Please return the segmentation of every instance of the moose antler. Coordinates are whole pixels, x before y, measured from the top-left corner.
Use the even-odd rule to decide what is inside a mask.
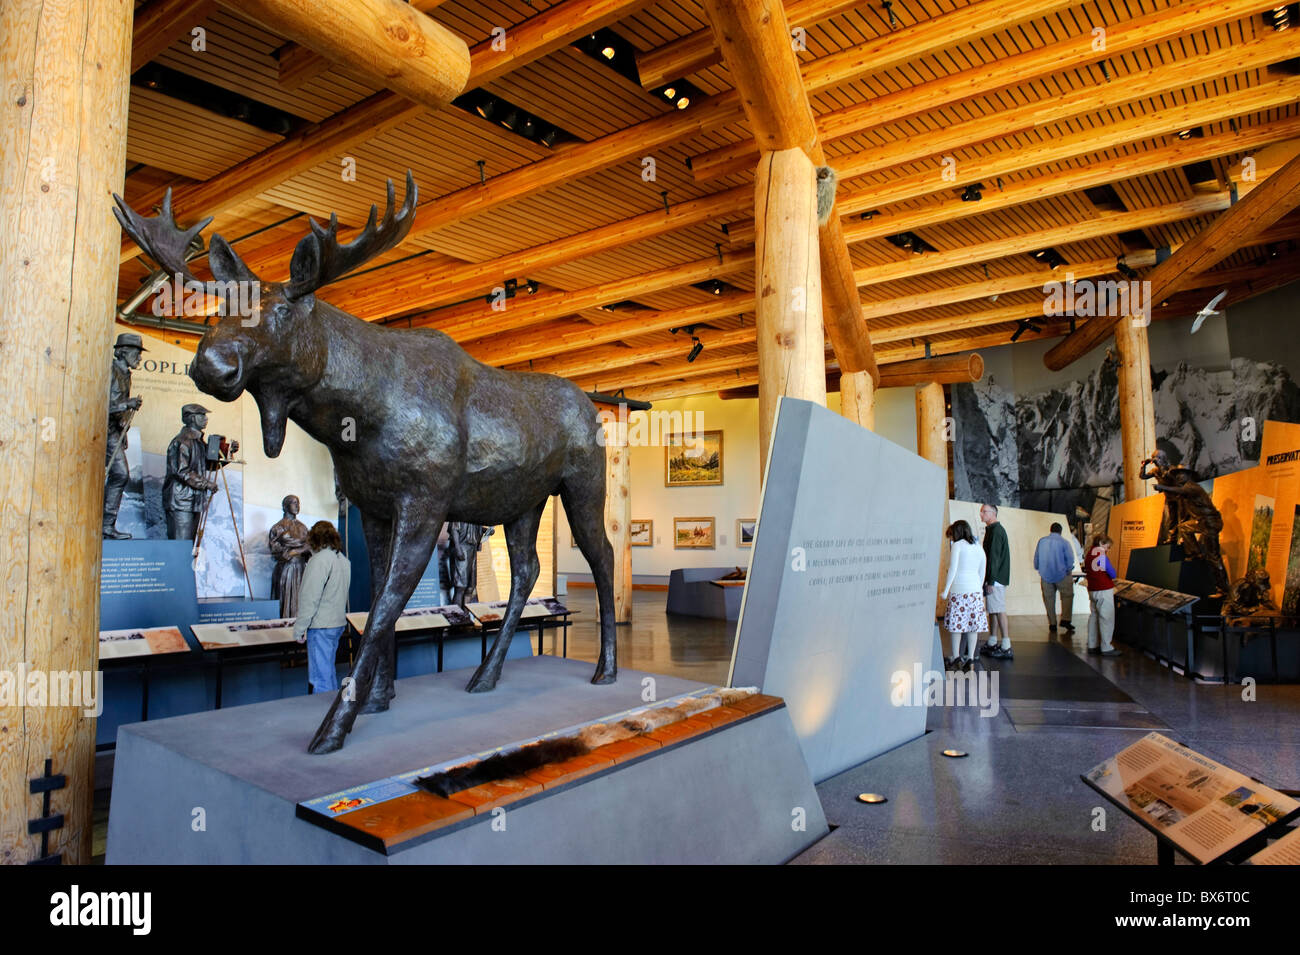
[[[168,188],[163,199],[159,216],[146,218],[140,215],[116,194],[112,195],[117,207],[113,211],[122,229],[160,266],[169,273],[182,274],[186,279],[195,280],[187,264],[187,253],[198,235],[213,219],[210,215],[186,230],[180,229],[175,220],[171,206],[172,191]],[[201,237],[198,241],[200,250],[202,243]]]
[[[296,298],[309,294],[352,271],[371,258],[393,247],[405,237],[411,226],[419,193],[409,168],[406,175],[406,196],[401,209],[394,213],[395,190],[392,180],[387,180],[387,202],[383,219],[377,223],[377,208],[372,204],[366,227],[352,242],[340,246],[337,235],[338,223],[337,214],[332,214],[328,228],[321,227],[314,219],[309,219],[311,232],[298,243],[290,264],[290,281],[286,287],[287,297]]]

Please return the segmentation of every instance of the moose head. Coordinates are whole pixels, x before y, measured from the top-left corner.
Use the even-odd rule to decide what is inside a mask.
[[[309,218],[310,232],[298,242],[291,260],[288,283],[264,283],[220,234],[212,235],[208,262],[217,282],[214,290],[228,303],[242,289],[255,288],[257,307],[252,315],[238,314],[223,306],[221,318],[202,337],[190,367],[190,376],[202,391],[224,401],[234,401],[247,389],[259,404],[265,453],[275,458],[283,447],[289,410],[295,398],[312,388],[324,373],[328,352],[328,331],[321,318],[325,311],[341,314],[315,297],[315,292],[401,242],[410,229],[419,193],[408,169],[405,200],[396,211],[394,184],[388,179],[386,209],[381,220],[373,204],[365,228],[351,243],[339,244],[337,215],[332,214],[327,228]],[[189,282],[197,282],[186,261],[186,248],[212,220],[211,216],[182,231],[173,218],[170,188],[156,217],[142,217],[115,194],[115,215],[124,231],[163,268]]]

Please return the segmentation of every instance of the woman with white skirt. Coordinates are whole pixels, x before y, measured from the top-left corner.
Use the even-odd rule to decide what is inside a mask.
[[[979,634],[988,631],[988,619],[983,592],[986,558],[983,548],[977,543],[968,523],[959,519],[948,528],[946,536],[951,543],[947,579],[942,595],[948,601],[943,624],[950,635],[951,657],[945,657],[945,668],[969,671],[977,655]],[[967,648],[963,650],[963,639]]]

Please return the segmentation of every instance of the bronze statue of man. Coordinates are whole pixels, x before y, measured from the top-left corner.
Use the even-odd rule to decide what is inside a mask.
[[[133,333],[120,333],[116,340],[110,374],[110,383],[102,535],[104,539],[121,540],[132,538],[129,533],[118,531],[115,526],[124,490],[129,478],[129,470],[126,459],[127,432],[131,415],[142,406],[142,398],[131,396],[131,371],[139,365],[144,348],[141,336]]]
[[[282,618],[297,617],[299,593],[303,571],[311,554],[307,543],[308,527],[297,519],[300,509],[299,498],[294,495],[287,495],[282,502],[283,518],[270,528],[268,535],[268,545],[275,562],[272,575],[271,598],[280,600],[279,613]]]
[[[1230,587],[1220,550],[1219,535],[1223,528],[1222,517],[1209,494],[1194,480],[1191,472],[1183,468],[1172,468],[1169,473],[1170,484],[1157,484],[1155,489],[1166,494],[1168,499],[1177,499],[1181,519],[1175,531],[1174,542],[1182,547],[1186,558],[1205,561],[1210,564],[1215,578],[1218,595],[1226,595]]]
[[[1158,489],[1160,485],[1173,483],[1170,478],[1174,468],[1171,464],[1165,451],[1157,449],[1141,465],[1139,476],[1142,480],[1155,480]],[[1180,500],[1177,495],[1166,494],[1165,507],[1157,540],[1158,544],[1175,543],[1177,529],[1181,521]]]
[[[453,588],[451,602],[463,607],[468,602],[477,601],[477,569],[478,553],[482,540],[492,532],[492,528],[473,523],[451,522],[449,528],[449,545],[447,551],[450,582]]]
[[[216,481],[208,476],[206,443],[203,432],[207,422],[208,408],[192,403],[182,407],[182,430],[171,440],[166,457],[166,474],[163,487],[162,498],[166,519],[168,539],[194,540],[199,512],[203,509],[206,494],[217,489]]]

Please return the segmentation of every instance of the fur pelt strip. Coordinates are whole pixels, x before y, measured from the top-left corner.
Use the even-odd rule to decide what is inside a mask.
[[[757,693],[757,687],[742,688],[719,688],[707,694],[643,710],[617,722],[591,724],[582,728],[576,735],[527,743],[514,750],[460,765],[432,775],[416,779],[414,784],[443,797],[487,783],[519,776],[548,764],[583,755],[601,746],[640,735],[685,719],[694,714],[731,703]]]

